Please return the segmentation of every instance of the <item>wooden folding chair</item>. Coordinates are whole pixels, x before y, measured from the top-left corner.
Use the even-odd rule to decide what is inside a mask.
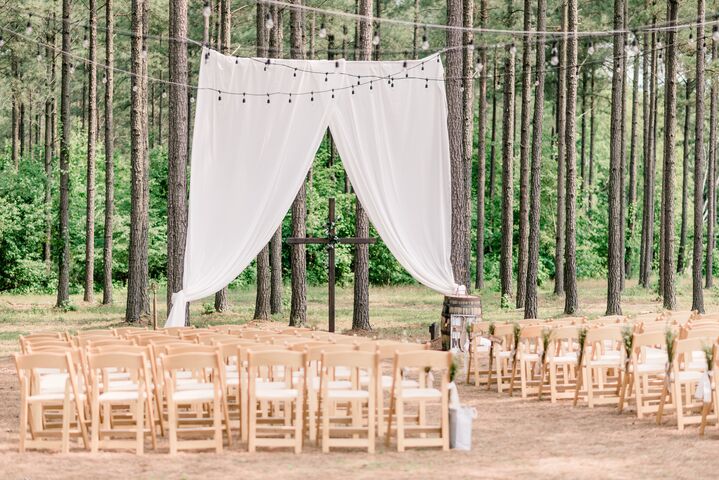
[[[392,429],[392,419],[396,418],[397,447],[400,452],[409,447],[425,447],[438,446],[445,450],[449,450],[449,373],[452,363],[452,352],[421,351],[415,352],[396,353],[394,364],[394,379],[391,397],[390,413],[387,426],[387,435],[386,442],[389,446]],[[439,425],[428,425],[425,413],[420,406],[421,402],[425,407],[428,402],[438,403],[440,408],[439,417]],[[414,370],[418,376],[419,388],[406,388],[402,386],[403,372],[409,372],[410,368]],[[406,404],[418,402],[417,425],[407,425],[405,415]],[[439,371],[441,380],[439,389],[434,387],[433,375],[428,374],[434,369]],[[418,434],[419,436],[409,436],[409,434]]]
[[[545,360],[544,351],[543,336],[544,332],[552,329],[545,324],[534,325],[526,326],[521,330],[516,361],[517,367],[519,371],[521,391],[522,398],[527,398],[528,395],[539,395],[540,386],[544,381],[544,366],[543,361]],[[510,395],[513,393],[516,374],[514,370],[510,384]]]
[[[222,383],[220,360],[219,353],[207,353],[195,352],[160,356],[164,374],[164,384],[168,415],[170,446],[170,454],[174,454],[181,449],[214,449],[218,454],[223,450],[222,428],[223,418],[222,397],[225,389]],[[178,372],[190,372],[195,380],[193,388],[185,388],[177,380],[183,378]],[[191,436],[195,438],[187,440],[180,439],[184,436]],[[204,438],[197,439],[197,435]]]
[[[633,388],[636,407],[637,418],[641,419],[648,415],[654,415],[658,410],[667,371],[668,360],[666,348],[665,330],[659,330],[642,333],[635,333],[633,337],[631,365],[629,374],[630,380],[629,385]],[[664,410],[674,407],[665,403]]]
[[[588,330],[584,349],[582,370],[584,378],[583,385],[586,391],[588,407],[592,408],[596,405],[614,403],[618,401],[620,389],[620,372],[624,364],[624,349],[621,329],[622,325],[618,323],[610,323],[610,324],[594,328]]]
[[[64,453],[70,452],[70,437],[81,437],[86,450],[89,445],[84,415],[84,403],[86,398],[79,388],[73,361],[69,352],[61,353],[41,352],[43,353],[15,354],[14,358],[20,384],[20,407],[19,450],[22,454],[27,447],[43,449],[48,448],[57,448]],[[59,411],[61,418],[61,425],[53,424],[48,420],[48,415]],[[54,376],[62,380],[60,385],[52,385],[53,382],[43,382],[43,377]],[[28,429],[32,438],[27,439]],[[60,441],[51,440],[60,436]],[[77,428],[70,428],[73,423]]]
[[[487,384],[492,366],[490,360],[490,351],[492,343],[490,329],[494,328],[491,323],[483,322],[472,323],[469,341],[469,356],[467,366],[467,370],[466,383],[469,384],[473,375],[475,387],[478,387],[483,384]]]
[[[704,348],[713,348],[716,336],[709,337],[695,336],[697,337],[675,340],[674,359],[672,363],[673,391],[672,399],[675,406],[678,430],[682,430],[688,425],[701,424],[702,418],[703,401],[693,398],[698,382],[703,381],[703,376],[707,374],[707,363]],[[707,420],[716,421],[716,414],[707,415]]]
[[[494,330],[494,335],[498,340],[493,343],[491,354],[493,364],[494,375],[490,374],[488,381],[488,388],[491,388],[492,381],[496,381],[498,394],[512,386],[512,374],[517,353],[515,342],[515,328],[521,328],[518,322],[510,323],[496,324]]]
[[[151,436],[153,449],[156,448],[156,437],[151,380],[147,359],[144,353],[89,353],[87,360],[91,383],[92,439],[92,453],[96,452],[101,448],[111,448],[134,449],[137,455],[144,453],[144,441],[146,433]],[[112,378],[112,374],[121,371],[128,375],[129,380],[116,382]],[[118,407],[122,407],[122,418],[118,418]],[[127,437],[132,435],[136,438],[128,440]]]
[[[709,415],[713,410],[716,425],[719,426],[719,413],[717,410],[719,403],[719,390],[717,387],[717,381],[719,374],[719,343],[715,343],[713,346],[712,357],[712,373],[710,376],[710,387],[711,389],[709,402],[704,402],[701,415],[702,416],[700,426],[700,435],[704,435],[706,426],[709,420]]]
[[[550,383],[550,399],[552,404],[561,399],[573,399],[575,393],[577,378],[577,367],[579,355],[579,345],[578,340],[580,327],[576,325],[569,325],[555,328],[552,333],[551,342],[547,354],[546,360]]]
[[[376,413],[375,400],[377,396],[377,371],[379,364],[377,353],[354,351],[322,353],[320,392],[321,404],[322,450],[326,453],[333,447],[350,448],[366,448],[369,454],[375,452],[375,417]],[[351,386],[346,389],[331,389],[327,386],[335,376],[335,372],[337,368],[349,369]],[[365,406],[366,404],[366,419],[364,418]],[[337,416],[342,411],[344,416]],[[360,379],[366,379],[365,383]]]
[[[284,350],[255,351],[250,350],[248,354],[249,388],[249,412],[248,451],[253,452],[259,447],[292,447],[295,453],[300,453],[302,448],[303,434],[304,387],[306,358],[304,353]],[[262,388],[257,381],[265,376],[270,381],[278,381],[273,374],[275,367],[281,367],[284,384],[284,388]],[[258,415],[263,412],[264,422],[258,426]],[[268,403],[269,409],[262,405],[257,404]]]

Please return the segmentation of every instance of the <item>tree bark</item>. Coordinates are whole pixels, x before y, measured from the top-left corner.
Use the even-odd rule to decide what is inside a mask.
[[[132,0],[132,25],[133,37],[131,41],[131,69],[132,73],[131,108],[131,200],[128,287],[126,315],[126,322],[138,322],[149,304],[149,299],[147,290],[148,282],[147,248],[148,248],[147,228],[148,211],[147,180],[148,168],[145,144],[145,114],[146,80],[144,76],[144,62],[142,56],[144,45],[143,39],[145,0]]]
[[[524,308],[527,266],[528,233],[529,211],[528,207],[529,199],[529,176],[530,154],[531,102],[532,75],[531,68],[531,40],[529,35],[524,35],[522,42],[522,80],[520,134],[520,161],[519,202],[519,228],[517,266],[517,285],[516,308]],[[523,15],[523,28],[526,32],[531,30],[531,0],[524,0]]]
[[[536,37],[536,55],[535,65],[539,66],[537,70],[536,79],[533,133],[532,138],[531,184],[529,214],[529,240],[525,307],[524,318],[538,318],[537,284],[539,253],[540,229],[541,166],[542,156],[542,132],[544,97],[545,69],[541,67],[545,65],[545,37],[543,33],[538,33]],[[537,0],[537,32],[544,32],[546,28],[546,0]]]
[[[53,160],[55,154],[54,141],[54,131],[53,126],[55,113],[55,95],[56,79],[55,56],[55,13],[53,8],[52,18],[47,21],[46,41],[47,45],[45,52],[47,64],[47,83],[48,90],[45,105],[44,157],[45,186],[44,191],[45,232],[43,250],[43,258],[46,265],[47,272],[50,273],[51,267],[52,225],[52,182]]]
[[[61,95],[60,122],[61,126],[60,141],[60,187],[59,210],[59,235],[60,236],[58,286],[56,307],[64,307],[69,301],[70,238],[69,231],[69,187],[71,114],[70,107],[70,77],[71,59],[70,55],[71,43],[71,27],[70,23],[71,9],[71,0],[62,0],[62,56],[61,79]]]
[[[306,244],[295,244],[290,246],[291,256],[291,304],[289,326],[302,326],[306,324],[307,318],[306,252]],[[291,207],[292,237],[301,238],[306,237],[306,216],[307,212],[306,201],[306,182],[303,182]],[[302,10],[290,8],[290,58],[300,59],[304,58]],[[302,6],[302,0],[291,0],[294,5]],[[314,13],[312,19],[314,20]]]
[[[355,245],[354,270],[354,300],[352,330],[371,330],[369,314],[369,275],[368,271],[369,249],[367,244]],[[370,21],[365,17],[360,23],[360,32],[358,41],[360,60],[369,60],[372,52],[372,34]],[[369,220],[358,198],[354,201],[356,205],[355,220],[355,237],[369,237]],[[361,15],[366,17],[371,15],[372,9],[372,0],[360,0],[359,10]],[[378,45],[375,54],[379,55],[379,47]]]
[[[591,217],[591,213],[593,209],[594,191],[593,193],[594,179],[594,163],[595,131],[595,120],[596,116],[595,103],[595,68],[592,68],[590,80],[590,108],[589,137],[589,145],[588,184],[588,194],[587,209],[588,217]]]
[[[501,230],[502,234],[500,258],[500,270],[501,306],[507,308],[512,297],[513,249],[513,201],[514,197],[513,180],[513,161],[515,82],[515,64],[514,45],[506,47],[507,53],[504,66],[504,85],[503,108],[502,141],[502,201]]]
[[[675,162],[676,98],[677,44],[677,32],[669,29],[666,33],[667,55],[666,54],[665,96],[664,155],[663,186],[662,192],[663,202],[662,224],[664,225],[662,242],[663,248],[662,263],[663,307],[670,310],[676,309],[674,253],[674,192]],[[678,0],[668,0],[667,15],[668,24],[675,24],[678,18]],[[703,150],[697,147],[696,151]],[[703,126],[703,116],[701,122]]]
[[[695,146],[694,153],[695,157],[694,168],[694,223],[692,273],[692,310],[704,314],[702,258],[703,248],[703,201],[705,158],[704,153],[704,80],[705,74],[704,57],[704,34],[705,4],[704,0],[697,0],[696,52],[695,59],[696,72],[695,97]],[[667,238],[673,242],[673,222],[668,222],[666,229],[668,233]],[[666,204],[673,204],[673,198],[668,196]],[[673,285],[665,284],[665,290],[673,289]],[[668,211],[667,219],[672,218]],[[673,176],[667,179],[673,182]],[[671,264],[667,264],[666,269]],[[673,147],[673,143],[669,144]]]
[[[218,6],[219,16],[218,43],[220,51],[227,56],[230,53],[231,33],[231,20],[230,15],[229,0],[219,0]],[[228,287],[225,286],[215,294],[215,299],[214,303],[215,311],[221,313],[230,309]]]
[[[636,228],[637,196],[638,135],[639,85],[639,55],[635,53],[633,64],[632,101],[632,107],[630,133],[629,174],[629,186],[627,206],[628,208],[628,231],[625,249],[625,277],[629,279],[632,275],[632,267],[634,240]]]
[[[484,247],[485,225],[485,193],[486,171],[486,154],[487,92],[487,47],[480,47],[479,54],[480,75],[479,79],[478,132],[478,145],[477,152],[478,162],[477,185],[477,236],[476,259],[476,278],[475,287],[481,290],[484,286]],[[488,0],[480,0],[479,7],[479,20],[481,28],[486,28],[488,16]]]
[[[493,230],[494,224],[494,205],[496,177],[495,157],[496,151],[496,139],[497,125],[496,121],[498,80],[497,51],[495,46],[493,57],[492,101],[491,128],[490,151],[489,176],[489,209],[490,225]]]
[[[652,32],[649,43],[651,55],[650,61],[648,62],[644,80],[649,87],[648,91],[645,95],[647,101],[645,118],[644,177],[643,204],[642,235],[643,245],[642,249],[639,282],[644,288],[649,288],[654,254],[654,197],[656,161],[656,131],[657,79],[658,53],[656,49],[656,32]],[[656,17],[652,18],[652,25],[656,24]]]
[[[186,235],[187,231],[187,194],[186,175],[188,159],[188,133],[189,111],[187,84],[188,80],[188,69],[187,46],[185,42],[169,41],[169,61],[168,131],[168,268],[167,306],[169,311],[172,305],[172,294],[182,289]],[[170,0],[169,21],[170,36],[174,38],[186,38],[188,29],[188,7],[187,0]]]
[[[563,35],[559,42],[559,62],[557,70],[557,163],[555,245],[554,263],[555,267],[554,290],[555,295],[560,295],[564,293],[564,264],[566,229],[566,199],[565,195],[566,183],[566,166],[565,162],[567,146],[565,133],[566,129],[567,81],[567,37]],[[566,33],[568,25],[567,1],[562,0],[562,31]]]
[[[105,41],[105,106],[104,114],[105,118],[104,133],[105,173],[105,202],[104,225],[103,262],[103,304],[108,305],[113,303],[113,285],[112,281],[113,261],[114,201],[114,117],[113,113],[114,89],[114,15],[113,0],[106,0]],[[168,277],[168,291],[169,289],[169,275]]]
[[[466,236],[464,257],[466,266],[465,284],[468,291],[471,287],[471,251],[472,199],[472,170],[474,131],[474,115],[473,94],[474,80],[473,39],[474,35],[471,30],[474,26],[474,0],[463,0],[463,25],[466,29],[463,34],[463,58],[462,107],[463,117],[462,128],[463,156],[465,188],[463,202],[463,209],[465,214]]]
[[[12,112],[11,116],[12,142],[12,162],[16,173],[19,169],[19,161],[21,154],[20,107],[20,103],[21,103],[17,86],[20,83],[18,71],[18,64],[15,52],[11,50],[11,67],[13,80],[11,89],[12,93]]]
[[[568,27],[569,35],[567,49],[567,78],[566,121],[567,121],[565,137],[566,159],[566,210],[564,268],[565,305],[564,314],[574,314],[578,308],[578,293],[576,271],[576,158],[576,110],[578,83],[578,46],[577,41],[578,17],[577,0],[568,0],[567,10],[568,14]]]
[[[610,126],[610,171],[608,188],[609,202],[608,213],[609,217],[608,252],[608,286],[606,315],[621,315],[621,280],[623,267],[621,251],[622,246],[621,209],[623,184],[621,180],[622,146],[621,135],[623,110],[622,105],[623,76],[622,63],[622,58],[625,53],[625,36],[622,30],[624,23],[624,0],[614,0],[614,28],[618,31],[614,35]]]
[[[717,123],[719,119],[719,87],[717,84],[716,74],[713,74],[710,83],[710,110],[709,133],[709,167],[707,171],[707,239],[705,273],[705,287],[709,289],[713,287],[713,257],[716,241],[716,237],[715,228],[717,220],[717,194],[716,189],[717,167]],[[712,62],[716,64],[719,52],[718,42],[712,39]]]
[[[89,0],[90,19],[89,24],[89,65],[88,96],[87,103],[88,107],[87,152],[86,197],[85,265],[84,302],[94,302],[94,264],[95,250],[94,245],[95,223],[95,162],[98,117],[97,113],[97,13],[96,0]]]
[[[582,202],[586,201],[587,179],[587,173],[586,156],[587,152],[586,119],[587,112],[586,105],[586,101],[588,84],[588,67],[582,68],[581,87],[581,106],[580,143],[580,166],[581,186]]]
[[[680,242],[678,251],[677,272],[680,274],[684,272],[686,264],[686,259],[688,212],[688,195],[689,173],[689,139],[690,117],[691,106],[690,102],[691,86],[691,80],[687,78],[685,84],[685,108],[683,134],[683,156],[682,179],[682,204],[680,234]]]

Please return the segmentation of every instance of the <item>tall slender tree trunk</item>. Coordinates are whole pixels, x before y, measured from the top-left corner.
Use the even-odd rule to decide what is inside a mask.
[[[595,68],[593,67],[591,71],[590,84],[590,108],[589,135],[589,147],[588,178],[587,182],[588,186],[588,195],[587,208],[586,208],[589,218],[594,206],[593,202],[594,198],[593,185],[594,187],[594,157],[595,135],[596,130],[595,125],[596,112],[595,105]]]
[[[291,253],[291,289],[290,326],[303,326],[307,320],[307,295],[306,272],[306,245],[302,244],[290,245]],[[306,217],[307,213],[306,198],[306,182],[303,182],[292,205],[291,211],[292,237],[301,238],[306,237]],[[303,27],[301,10],[290,8],[290,58],[300,59],[304,58],[303,39]],[[303,0],[292,0],[293,4],[301,6]]]
[[[369,314],[369,274],[368,270],[369,254],[368,244],[355,246],[354,269],[354,300],[352,330],[371,330]],[[372,8],[372,0],[360,0],[359,7],[360,14],[364,17],[360,22],[358,45],[360,60],[370,60],[372,52],[372,39],[371,22],[367,17],[371,16]],[[355,236],[360,237],[369,237],[369,220],[365,211],[357,197],[354,202],[356,207],[355,216]],[[459,78],[461,74],[461,63],[460,68],[455,78]],[[375,52],[379,57],[379,44]],[[462,119],[458,114],[457,119]],[[456,133],[460,135],[460,129]]]
[[[622,199],[620,202],[620,240],[621,244],[620,249],[620,289],[623,291],[625,287],[625,262],[626,240],[626,211],[625,198],[627,161],[626,156],[626,150],[627,92],[627,57],[628,37],[625,32],[624,43],[625,47],[621,57],[621,127],[620,129],[621,157],[619,177]],[[622,27],[626,32],[628,13],[628,0],[624,0],[624,6],[623,23]]]
[[[700,313],[704,313],[702,258],[703,248],[703,206],[703,194],[705,162],[704,149],[704,79],[705,75],[704,54],[704,34],[705,4],[704,0],[697,0],[696,52],[695,59],[696,71],[695,100],[696,104],[695,113],[695,146],[694,153],[695,157],[694,168],[694,223],[692,273],[692,309]],[[667,238],[671,235],[673,243],[673,222],[668,222],[666,229],[668,233]],[[667,204],[673,204],[673,198],[667,197]],[[665,289],[673,289],[673,285],[666,284]],[[673,177],[667,180],[673,181]],[[667,219],[671,218],[667,213]],[[664,268],[669,268],[669,264]]]
[[[587,163],[586,165],[587,143],[586,127],[587,121],[587,108],[586,103],[588,84],[588,67],[582,68],[581,87],[581,111],[580,116],[581,120],[580,129],[580,174],[582,182],[581,185],[582,203],[586,202],[587,178]]]
[[[477,237],[476,260],[476,279],[475,286],[478,290],[484,287],[484,246],[485,224],[485,193],[486,171],[486,143],[487,103],[487,47],[480,47],[478,68],[480,69],[479,85],[478,128],[478,144],[477,155],[478,159],[477,188]],[[481,28],[486,28],[488,17],[488,0],[480,0],[479,7],[479,20]]]
[[[529,172],[530,160],[531,96],[532,82],[531,59],[531,40],[529,35],[524,35],[522,43],[522,85],[521,100],[520,141],[519,222],[517,267],[517,287],[516,308],[524,308],[527,267],[527,259],[529,224]],[[526,32],[531,30],[531,0],[524,0],[523,13],[523,28]]]
[[[60,187],[59,210],[59,233],[60,241],[58,262],[59,266],[58,280],[57,307],[64,307],[69,301],[70,238],[69,231],[69,196],[70,144],[71,115],[70,108],[70,79],[71,59],[70,55],[71,43],[71,27],[70,23],[71,9],[71,0],[62,0],[62,50],[60,122],[61,126],[60,141]]]
[[[104,225],[103,264],[103,304],[108,305],[113,303],[113,286],[112,282],[113,260],[114,203],[114,117],[113,113],[114,89],[114,15],[113,0],[106,0],[105,39],[105,107],[104,114],[105,118],[104,133],[105,173],[105,202]],[[170,290],[168,277],[168,291]]]
[[[273,235],[270,242],[270,262],[271,268],[270,297],[270,308],[271,314],[282,314],[283,279],[282,272],[282,222],[281,222]],[[282,19],[282,10],[277,5],[273,5],[272,10],[274,25],[270,32],[270,45],[272,54],[280,59],[282,56],[282,34],[283,30]]]
[[[526,294],[524,318],[538,318],[537,284],[540,232],[541,165],[542,155],[542,134],[544,95],[545,71],[543,67],[545,63],[545,37],[544,32],[546,28],[546,0],[537,0],[537,29],[538,33],[536,37],[536,55],[535,65],[537,65],[533,130],[532,139],[532,157],[531,166],[529,220],[529,240]]]
[[[678,49],[677,43],[678,33],[674,30],[667,30],[666,35],[667,53],[666,57],[665,94],[664,161],[662,198],[663,196],[663,207],[662,224],[664,225],[662,242],[663,248],[662,262],[663,306],[667,309],[672,310],[676,308],[675,270],[674,263],[674,188],[675,166],[676,92],[677,53]],[[667,22],[672,25],[678,21],[678,0],[668,0],[667,15]],[[697,139],[697,144],[701,147],[694,150],[698,151],[703,150],[703,144]],[[703,114],[698,123],[704,124]],[[697,97],[701,96],[697,92]]]
[[[465,182],[464,187],[463,208],[465,216],[466,236],[464,257],[466,266],[465,284],[468,291],[471,287],[471,251],[472,199],[472,164],[474,145],[474,106],[473,102],[474,88],[474,56],[473,39],[474,35],[471,30],[474,26],[474,0],[463,0],[463,25],[466,29],[463,34],[463,67],[462,98],[463,102],[462,109],[463,114],[462,131],[464,175]]]
[[[649,152],[649,134],[650,130],[649,113],[649,102],[650,78],[649,74],[650,58],[651,54],[648,33],[644,33],[642,43],[642,127],[643,131],[642,146],[642,155],[643,159],[642,168],[643,184],[642,217],[640,245],[638,283],[642,285],[643,281],[646,241],[646,223],[647,209],[644,201],[646,197],[646,183],[649,170],[648,166]]]
[[[490,226],[494,228],[494,201],[495,195],[496,173],[495,159],[496,149],[497,115],[496,114],[497,110],[498,86],[497,50],[495,46],[493,57],[493,68],[492,101],[491,128],[490,151],[489,176],[489,208]]]
[[[270,270],[269,243],[259,253],[256,260],[256,276],[257,288],[254,319],[268,319],[270,315]],[[265,14],[269,11],[269,7],[262,2],[258,2],[256,6],[256,31],[257,57],[267,57],[268,53],[269,37],[265,24]]]
[[[17,85],[20,83],[18,71],[18,64],[15,52],[11,50],[11,68],[13,81],[11,91],[12,89],[12,104],[11,125],[12,134],[12,162],[16,173],[19,169],[19,161],[21,153],[20,113],[20,100]]]
[[[634,240],[636,227],[637,199],[638,139],[639,81],[639,55],[635,53],[633,64],[632,101],[632,111],[631,116],[630,139],[629,187],[627,204],[628,210],[628,232],[625,251],[625,277],[630,278],[632,274],[632,267]]]
[[[230,53],[231,24],[229,4],[229,0],[219,0],[218,6],[220,27],[218,34],[220,50],[222,53],[226,55]],[[220,313],[229,310],[229,300],[228,287],[225,286],[215,294],[215,299],[214,303],[215,311]]]
[[[576,153],[576,110],[578,83],[578,46],[576,33],[578,28],[578,15],[577,0],[568,0],[568,27],[569,35],[567,49],[567,80],[566,119],[567,123],[565,136],[566,140],[566,222],[565,232],[566,236],[564,265],[565,301],[564,314],[574,314],[578,308],[578,293],[576,271]]]
[[[644,76],[644,80],[649,87],[648,91],[645,95],[647,101],[645,118],[644,177],[642,234],[643,244],[639,280],[640,285],[649,289],[654,253],[654,190],[656,163],[656,119],[657,91],[657,75],[658,53],[656,49],[656,32],[652,32],[650,37],[649,48],[651,55],[650,61],[645,65],[646,69]],[[652,25],[656,24],[656,17],[652,18]]]
[[[513,254],[513,201],[514,197],[513,178],[513,160],[515,84],[515,64],[514,45],[506,47],[507,53],[504,66],[504,87],[502,137],[502,202],[501,229],[502,235],[500,259],[500,271],[501,303],[503,307],[508,307],[512,294]]]
[[[187,47],[186,42],[170,41],[168,45],[169,53],[168,135],[168,223],[167,227],[168,245],[168,259],[167,272],[168,282],[166,298],[168,313],[172,306],[172,294],[183,289],[184,258],[187,228],[187,182],[189,109],[187,84],[189,79],[188,69]],[[170,0],[169,17],[169,35],[173,38],[185,38],[188,33],[188,0]],[[186,324],[190,320],[186,316]]]
[[[555,264],[554,293],[558,295],[564,294],[564,269],[566,226],[566,199],[565,195],[566,183],[565,173],[566,169],[565,159],[567,146],[566,141],[566,132],[567,113],[566,108],[567,100],[566,96],[567,90],[567,37],[563,35],[559,42],[559,62],[557,70],[557,162],[555,246],[554,266]],[[562,0],[562,31],[566,33],[568,26],[567,0]]]
[[[95,163],[97,128],[98,121],[97,114],[97,14],[96,0],[89,0],[90,19],[89,24],[89,66],[88,99],[87,160],[86,191],[86,215],[85,250],[85,269],[84,302],[94,302],[94,264],[95,250],[94,245],[95,223]]]
[[[127,322],[137,322],[146,311],[148,295],[147,290],[148,279],[147,250],[148,246],[147,229],[148,202],[146,181],[147,175],[147,163],[145,143],[145,111],[146,81],[144,74],[143,48],[145,48],[143,39],[145,0],[132,0],[132,25],[133,37],[131,41],[131,69],[132,73],[131,104],[131,198],[128,287],[126,317]]]
[[[707,171],[707,238],[705,272],[705,288],[713,288],[713,258],[716,241],[716,235],[715,230],[717,219],[717,193],[716,189],[717,173],[717,123],[719,120],[719,87],[717,84],[716,74],[713,74],[710,83],[710,110],[709,133],[709,167]],[[712,39],[712,62],[716,64],[719,52],[718,42]]]
[[[45,232],[43,250],[43,258],[46,265],[47,272],[50,273],[51,267],[52,225],[52,183],[53,161],[55,153],[53,122],[55,114],[56,82],[55,53],[55,12],[53,7],[52,18],[48,18],[47,25],[45,54],[47,63],[47,72],[48,90],[45,105],[44,157],[45,186],[44,191]]]
[[[625,53],[625,35],[621,30],[624,24],[624,0],[614,0],[614,28],[617,32],[614,37],[611,103],[610,134],[610,170],[608,190],[609,199],[608,273],[607,315],[621,315],[621,280],[623,267],[621,251],[622,246],[621,209],[621,202],[623,201],[621,176],[622,148],[621,134],[623,109],[622,100],[623,81],[622,58]]]
[[[678,252],[677,271],[680,274],[684,272],[686,265],[686,259],[688,212],[689,159],[689,138],[690,116],[691,106],[690,99],[692,84],[691,80],[687,78],[685,84],[685,106],[683,136],[683,156],[682,179],[682,204],[680,234],[680,240]]]

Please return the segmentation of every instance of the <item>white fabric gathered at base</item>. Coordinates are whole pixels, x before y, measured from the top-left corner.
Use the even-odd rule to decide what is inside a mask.
[[[182,290],[174,293],[166,326],[184,325],[186,303],[214,294],[235,279],[266,245],[288,211],[309,170],[326,130],[330,128],[343,164],[356,193],[375,228],[397,260],[417,281],[442,294],[465,294],[466,288],[455,283],[450,259],[451,243],[451,196],[447,111],[444,82],[424,80],[444,77],[442,62],[421,60],[370,62],[307,60],[283,60],[267,65],[264,60],[226,56],[203,48],[200,70],[192,147],[189,211]]]

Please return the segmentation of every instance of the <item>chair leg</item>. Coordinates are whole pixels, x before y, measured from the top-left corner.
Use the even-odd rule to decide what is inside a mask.
[[[255,452],[256,448],[255,442],[256,428],[256,424],[257,406],[255,401],[251,397],[246,405],[248,406],[247,416],[248,418],[248,451],[251,453]]]
[[[396,402],[397,429],[397,447],[399,452],[405,451],[404,438],[405,431],[404,426],[404,403],[402,399],[398,398]]]
[[[177,407],[171,399],[168,399],[168,426],[169,434],[170,454],[174,456],[177,452],[177,414],[176,409]]]
[[[321,401],[321,406],[322,442],[322,449],[323,453],[329,453],[330,431],[330,400],[324,397]]]
[[[139,394],[138,399],[135,403],[136,423],[136,443],[137,441],[136,450],[136,454],[141,456],[144,452],[144,429],[145,425],[144,416],[145,403]]]
[[[368,406],[367,410],[368,414],[368,453],[373,454],[375,451],[375,438],[376,434],[375,429],[375,419],[376,411],[375,406],[374,397],[371,392],[368,401]]]
[[[20,415],[19,436],[19,453],[25,453],[25,446],[28,427],[28,414],[29,406],[26,399],[23,393],[21,401]]]
[[[61,449],[62,453],[69,453],[69,440],[70,418],[70,405],[71,403],[68,395],[66,395],[63,403],[62,422],[62,434]]]
[[[223,449],[223,438],[222,417],[223,403],[221,398],[218,398],[218,392],[215,392],[215,398],[213,404],[214,433],[215,445],[216,453],[221,453]],[[229,421],[226,426],[229,428]],[[227,412],[225,409],[225,416]]]
[[[304,415],[302,405],[304,404],[303,397],[300,395],[296,401],[295,414],[295,454],[300,454],[302,449],[303,435],[303,417]]]
[[[91,410],[92,419],[91,420],[91,425],[92,429],[91,436],[91,453],[97,453],[99,449],[99,432],[100,428],[99,413],[100,406],[98,400],[93,400]]]

